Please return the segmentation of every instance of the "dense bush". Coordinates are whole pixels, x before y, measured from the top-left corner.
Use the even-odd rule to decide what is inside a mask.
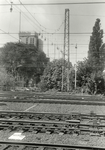
[[[3,90],[9,90],[14,89],[15,85],[15,78],[11,75],[6,72],[5,67],[4,69],[1,65],[0,70],[0,89]]]
[[[53,89],[59,91],[63,90],[61,89],[62,87],[62,65],[64,64],[64,60],[62,59],[58,59],[60,60],[55,60],[51,62],[48,63],[47,66],[44,71],[44,74],[42,75],[40,84],[39,84],[41,89],[44,90],[48,90]],[[64,91],[67,91],[67,68],[68,64],[65,60],[65,68],[63,76],[63,78],[64,84],[63,82],[64,87]],[[74,86],[74,82],[73,84],[74,78],[74,70],[71,69],[73,69],[71,63],[70,64],[70,72],[69,76],[70,82],[70,88],[71,90]]]

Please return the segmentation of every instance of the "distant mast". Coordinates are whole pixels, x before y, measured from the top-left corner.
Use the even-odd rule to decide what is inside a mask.
[[[20,7],[19,20],[19,34],[21,33],[21,4],[20,2]],[[19,35],[19,42],[20,44],[21,40],[20,36]]]

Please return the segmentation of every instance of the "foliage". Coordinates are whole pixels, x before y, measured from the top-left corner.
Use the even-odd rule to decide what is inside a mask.
[[[46,68],[47,64],[49,61],[49,60],[46,56],[44,52],[40,51],[39,52],[37,57],[36,66],[37,66],[36,69],[34,76],[35,77],[36,85],[40,80],[40,76],[42,76],[45,68]]]
[[[49,62],[47,65],[47,67],[45,68],[43,76],[41,78],[41,84],[39,84],[43,86],[39,87],[42,89],[43,87],[47,89],[45,90],[54,89],[60,91],[61,91],[62,83],[62,65],[64,64],[64,60],[62,59],[58,59],[60,60],[54,60],[53,62]],[[64,85],[66,91],[67,89],[66,90],[67,85],[67,68],[68,64],[65,60],[65,65],[64,80]],[[70,65],[72,68],[71,64],[70,62]],[[70,76],[71,78],[73,77],[71,76]]]
[[[9,89],[14,88],[15,83],[15,79],[14,78],[11,74],[7,74],[6,70],[4,70],[6,69],[1,66],[0,67],[0,89],[3,90],[11,90]]]
[[[100,58],[101,70],[102,72],[105,68],[105,44],[104,42],[100,48]]]
[[[48,61],[44,52],[37,51],[36,47],[32,45],[29,45],[21,43],[8,43],[2,48],[1,55],[1,62],[4,66],[6,68],[7,72],[11,74],[16,78],[18,77],[16,76],[24,77],[25,82],[25,86],[28,86],[29,82],[29,81],[31,78],[34,79],[41,75],[42,75],[44,69],[47,62]]]
[[[85,92],[91,94],[103,93],[104,91],[104,80],[102,74],[102,72],[101,71],[95,72],[93,72],[92,67],[88,60],[89,59],[86,59],[83,61],[78,62],[77,71],[77,86],[82,88],[83,92]]]
[[[105,59],[105,44],[103,44],[103,39],[102,41],[103,35],[103,31],[100,26],[101,26],[100,21],[100,19],[96,19],[95,26],[94,24],[92,35],[90,38],[89,48],[88,55],[88,59],[84,59],[84,61],[78,62],[77,69],[77,84],[78,86],[83,88],[84,92],[86,89],[90,94],[97,93],[99,92],[97,91],[104,91],[101,89],[104,89],[104,82],[102,77],[102,73],[104,69]]]
[[[92,68],[88,60],[89,59],[84,59],[84,61],[79,61],[77,64],[77,82],[78,80],[77,85],[79,86],[83,86],[85,83],[86,85],[86,83],[88,79],[89,78],[90,78],[92,72]]]
[[[103,51],[102,47],[101,47],[103,42],[102,37],[103,39],[103,31],[100,26],[101,26],[100,21],[100,19],[96,19],[95,26],[94,24],[92,35],[90,38],[89,49],[88,56],[89,62],[90,62],[94,72],[103,71],[103,63],[104,59],[102,59],[102,55]],[[105,58],[105,54],[104,52],[104,56]]]

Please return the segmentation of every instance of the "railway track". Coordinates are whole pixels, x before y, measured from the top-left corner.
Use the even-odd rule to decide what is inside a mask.
[[[67,100],[71,99],[74,100],[72,99],[77,99],[79,100],[81,99],[88,100],[86,99],[90,100],[88,99],[93,100],[105,100],[105,96],[90,95],[77,95],[79,96],[75,95],[72,95],[68,93],[69,94],[61,93],[57,93],[55,94],[51,93],[47,94],[49,93],[45,94],[47,93],[35,92],[30,92],[24,91],[26,92],[8,92],[0,93],[0,98],[7,97],[8,99],[8,97],[12,98],[16,96],[21,98],[24,97],[24,98],[33,97],[44,99],[63,99]]]
[[[79,120],[83,122],[83,120],[87,120],[89,121],[93,120],[97,119],[95,120],[105,121],[105,115],[100,115],[93,112],[91,112],[87,114],[80,113],[78,112],[72,112],[69,114],[64,113],[66,114],[57,113],[47,112],[48,113],[44,112],[39,112],[37,113],[33,112],[17,111],[0,111],[0,119],[10,119],[14,118],[17,119],[38,120],[52,120],[63,121],[70,120],[74,119]]]
[[[32,94],[28,94],[24,95],[16,94],[18,95],[13,95],[9,96],[11,95],[7,96],[9,95],[5,96],[7,95],[1,96],[0,95],[0,100],[5,99],[26,99],[30,98],[41,99],[50,99],[53,100],[51,99],[56,100],[82,100],[86,101],[84,100],[89,101],[103,101],[104,103],[105,99],[104,97],[90,96],[78,96],[64,95],[44,95]]]
[[[45,99],[54,99],[69,100],[96,100],[94,101],[98,100],[102,100],[105,101],[105,96],[90,95],[87,96],[83,95],[78,95],[77,97],[77,95],[63,94],[65,93],[61,94],[63,93],[55,94],[50,94],[35,92],[11,92],[7,93],[4,93],[0,94],[0,99],[5,98],[12,98],[16,97],[21,99],[23,98],[27,99],[25,98],[30,98]]]
[[[105,136],[105,122],[103,125],[103,123],[101,124],[96,122],[88,123],[82,123],[78,120],[74,120],[60,121],[45,121],[39,120],[35,121],[21,120],[14,120],[0,119],[0,130],[18,131],[20,130],[24,132],[41,133],[45,133],[52,134],[54,133],[63,135],[64,134],[76,134],[78,135],[83,134],[87,134],[91,135],[92,134],[100,136],[102,135]]]
[[[0,103],[3,102],[9,102],[26,103],[51,103],[60,104],[58,103],[65,104],[70,104],[87,105],[105,105],[105,97],[97,96],[78,96],[66,94],[67,95],[63,94],[55,94],[57,95],[49,94],[34,93],[30,93],[22,92],[24,93],[13,92],[13,96],[12,93],[8,94],[4,95],[6,94],[0,94]]]
[[[86,96],[84,95],[80,96],[82,95],[75,96],[77,95],[72,95],[66,94],[68,95],[63,94],[59,94],[58,96],[58,94],[54,95],[48,94],[35,94],[37,95],[33,95],[40,99],[55,99],[68,100],[94,100],[92,101],[96,100],[94,101],[102,100],[100,101],[105,101],[105,97],[103,96],[104,97],[98,96],[94,96],[96,95]]]
[[[5,103],[6,102],[11,102],[15,103],[13,102],[22,103],[48,103],[52,104],[50,103],[55,104],[71,104],[86,105],[99,105],[100,106],[105,105],[105,101],[98,100],[100,101],[96,100],[98,101],[88,100],[65,100],[51,99],[38,99],[34,98],[26,99],[25,98],[21,99],[15,98],[17,99],[14,98],[12,99],[0,99],[0,103],[3,104],[1,102]]]
[[[44,144],[39,143],[35,143],[19,142],[14,142],[6,141],[8,142],[0,141],[0,150],[41,150],[39,149],[44,150],[105,150],[105,147],[99,147],[89,146],[73,145],[64,145],[62,144],[63,145],[57,144],[50,144],[42,143]]]

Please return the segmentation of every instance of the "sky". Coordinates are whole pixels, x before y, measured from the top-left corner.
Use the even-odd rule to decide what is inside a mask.
[[[35,33],[33,32],[41,33],[40,37],[43,41],[44,47],[43,49],[47,56],[50,57],[50,60],[62,58],[62,53],[64,49],[64,31],[65,9],[69,9],[69,29],[70,35],[69,33],[70,45],[70,61],[74,64],[78,61],[82,61],[83,59],[87,57],[88,52],[88,48],[91,34],[93,29],[92,29],[94,25],[97,18],[100,18],[101,22],[101,28],[105,33],[105,3],[103,4],[80,4],[78,3],[85,2],[83,3],[90,2],[105,2],[105,0],[52,0],[0,0],[0,46],[1,47],[8,42],[18,42],[19,38],[18,33],[21,31]],[[79,4],[57,5],[40,5],[43,4],[47,4],[50,3],[77,3]],[[2,4],[11,4],[12,1],[12,7],[11,5],[1,5]],[[105,44],[105,37],[103,37],[103,41]],[[11,6],[12,8],[12,12],[10,12],[10,11]],[[15,4],[22,4],[20,5],[13,5]],[[67,56],[67,51],[66,53],[66,58]],[[33,5],[36,4],[38,5]],[[77,44],[77,49],[76,47]]]

